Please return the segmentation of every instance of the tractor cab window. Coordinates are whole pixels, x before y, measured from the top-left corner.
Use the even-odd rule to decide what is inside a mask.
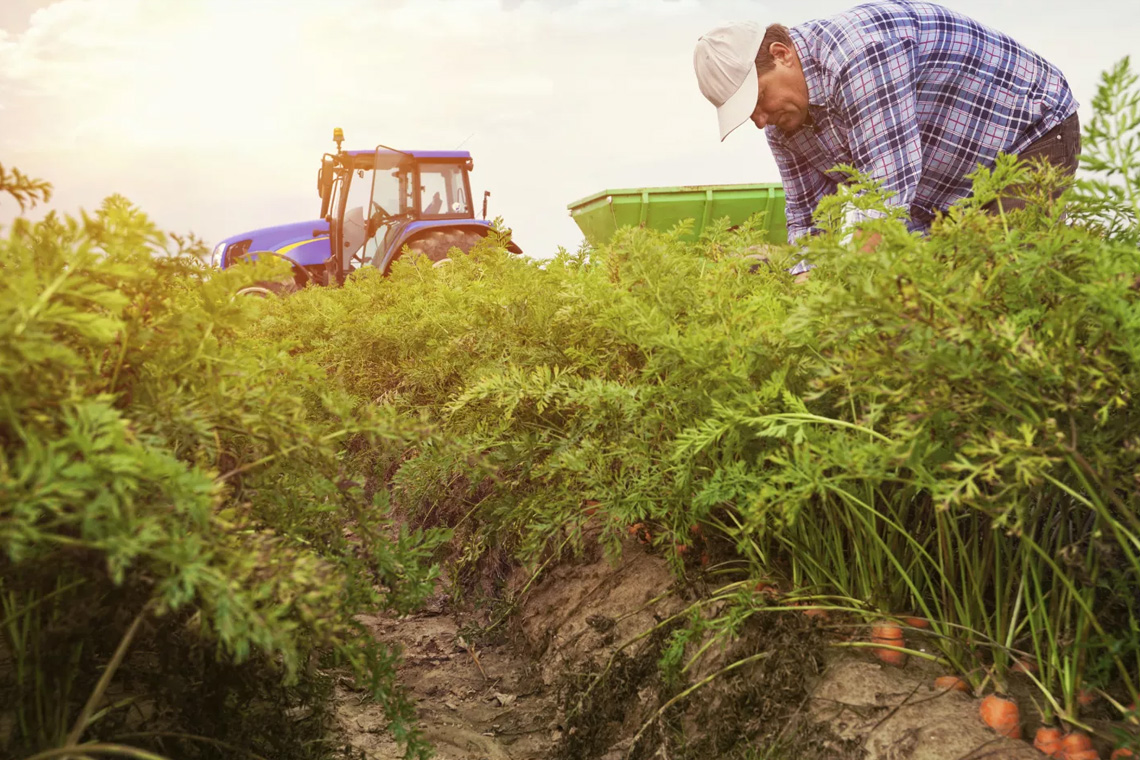
[[[420,169],[420,208],[422,217],[451,217],[470,214],[469,198],[467,198],[463,171],[458,166],[421,164]]]
[[[409,174],[406,168],[397,166],[377,168],[374,172],[371,193],[372,209],[374,213],[380,213],[387,217],[393,217],[407,212],[409,205],[405,196],[407,191]]]
[[[412,165],[402,156],[378,151],[375,157],[368,211],[364,215],[364,221],[366,238],[361,257],[365,263],[373,263],[378,253],[383,251],[385,236],[412,210],[413,200]]]
[[[341,177],[337,178],[337,203],[347,183],[347,196],[345,200],[341,231],[343,265],[346,272],[354,269],[362,263],[362,249],[368,237],[365,212],[369,203],[373,182],[371,174],[363,169],[357,168]]]

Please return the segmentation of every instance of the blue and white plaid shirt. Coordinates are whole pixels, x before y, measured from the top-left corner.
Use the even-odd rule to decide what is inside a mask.
[[[830,170],[838,164],[852,164],[897,194],[893,201],[909,209],[912,230],[926,230],[937,211],[970,194],[971,184],[965,177],[981,164],[991,168],[999,152],[1017,154],[1077,110],[1077,104],[1060,70],[1009,37],[956,12],[932,3],[897,0],[862,5],[830,18],[803,23],[789,29],[802,66],[808,90],[810,123],[787,135],[774,124],[765,130],[783,179],[786,196],[789,243],[812,231],[812,212],[822,196],[833,192],[844,176]]]

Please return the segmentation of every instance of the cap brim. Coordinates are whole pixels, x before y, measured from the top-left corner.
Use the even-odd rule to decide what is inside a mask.
[[[720,133],[722,141],[734,130],[749,120],[756,108],[759,90],[757,76],[754,68],[739,89],[722,105],[717,110]]]

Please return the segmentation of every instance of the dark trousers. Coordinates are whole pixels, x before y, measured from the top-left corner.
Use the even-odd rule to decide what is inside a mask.
[[[1020,159],[1031,162],[1042,159],[1061,169],[1065,175],[1072,177],[1076,173],[1080,151],[1080,126],[1078,116],[1074,113],[1018,154]],[[1009,194],[987,204],[984,208],[991,213],[997,213],[999,203],[1004,211],[1024,208],[1027,203],[1016,186],[1007,190]],[[1055,198],[1060,192],[1059,188],[1054,194]]]

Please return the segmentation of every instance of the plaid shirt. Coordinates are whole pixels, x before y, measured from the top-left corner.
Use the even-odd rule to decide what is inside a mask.
[[[789,29],[808,85],[810,122],[788,135],[772,124],[765,131],[783,178],[787,201],[789,243],[812,231],[812,213],[821,197],[834,191],[843,176],[830,170],[838,164],[852,164],[897,194],[892,201],[910,209],[911,230],[926,230],[937,211],[970,194],[971,182],[964,177],[981,165],[992,167],[999,152],[1017,154],[1078,109],[1063,74],[1053,65],[1007,36],[932,2],[892,1],[868,3],[827,19],[806,22]]]

